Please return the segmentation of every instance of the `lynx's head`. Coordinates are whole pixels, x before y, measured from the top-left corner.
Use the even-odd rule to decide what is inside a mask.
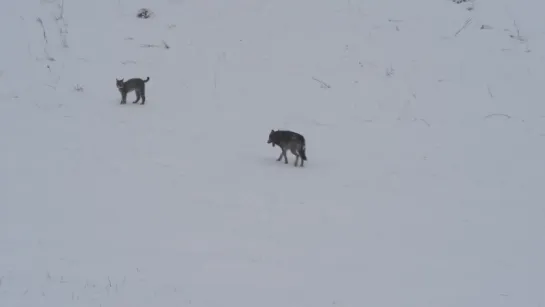
[[[119,89],[123,89],[124,85],[124,79],[120,79],[119,81],[116,77],[116,87]]]

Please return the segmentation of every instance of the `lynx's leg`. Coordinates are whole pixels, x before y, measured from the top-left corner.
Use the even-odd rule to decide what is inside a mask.
[[[140,91],[136,90],[135,92],[136,96],[137,99],[134,101],[133,100],[133,104],[136,104],[141,98],[141,96]]]
[[[126,93],[121,93],[122,98],[121,100],[121,104],[125,104],[126,102]]]

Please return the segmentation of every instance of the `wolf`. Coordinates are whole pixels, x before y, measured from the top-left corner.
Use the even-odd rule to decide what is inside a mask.
[[[116,77],[116,85],[121,95],[121,104],[126,104],[127,94],[132,91],[135,91],[136,97],[137,99],[132,103],[136,103],[142,98],[141,105],[145,104],[146,97],[145,94],[145,83],[149,81],[150,77],[148,76],[146,80],[139,78],[133,78],[126,81],[123,79],[118,80]]]
[[[306,150],[306,145],[305,138],[300,134],[292,131],[286,130],[276,130],[278,131],[271,130],[267,143],[272,145],[273,148],[277,144],[281,149],[281,153],[276,161],[280,161],[283,155],[285,164],[288,164],[286,153],[288,149],[297,157],[293,166],[297,166],[300,157],[301,159],[300,166],[303,167],[304,165],[304,161],[307,161]]]

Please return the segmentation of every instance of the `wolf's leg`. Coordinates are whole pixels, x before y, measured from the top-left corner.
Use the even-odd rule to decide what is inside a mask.
[[[298,147],[293,150],[295,155],[299,158],[300,158],[300,166],[303,167],[304,163],[304,158],[303,160],[304,154],[304,144],[303,146],[299,145]]]
[[[281,151],[281,153],[279,157],[278,156],[278,160],[277,158],[276,161],[280,161],[283,155],[283,151]]]
[[[286,151],[287,150],[283,149],[282,153],[284,157],[285,164],[288,164],[288,161]]]
[[[294,164],[294,166],[297,166],[297,164],[299,160],[300,156],[299,158],[299,155],[297,151],[297,148],[292,146],[290,149],[291,153],[296,156],[296,160]]]
[[[145,104],[146,99],[145,90],[146,89],[142,89],[141,94],[142,99],[142,103],[141,103],[142,105]]]

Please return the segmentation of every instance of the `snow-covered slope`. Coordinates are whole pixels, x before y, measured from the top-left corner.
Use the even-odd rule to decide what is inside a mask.
[[[0,105],[0,307],[112,306],[295,307],[345,306],[424,307],[544,306],[545,302],[545,105],[543,95],[545,80],[545,25],[543,1],[478,0],[472,4],[455,4],[447,0],[346,0],[115,1],[54,0],[48,1],[11,1],[1,10]],[[270,129],[291,129],[306,136],[308,160],[302,169],[276,161],[280,149],[266,144]],[[146,105],[120,104],[114,78],[148,77]],[[156,15],[145,20],[134,17],[141,7],[149,7]]]

